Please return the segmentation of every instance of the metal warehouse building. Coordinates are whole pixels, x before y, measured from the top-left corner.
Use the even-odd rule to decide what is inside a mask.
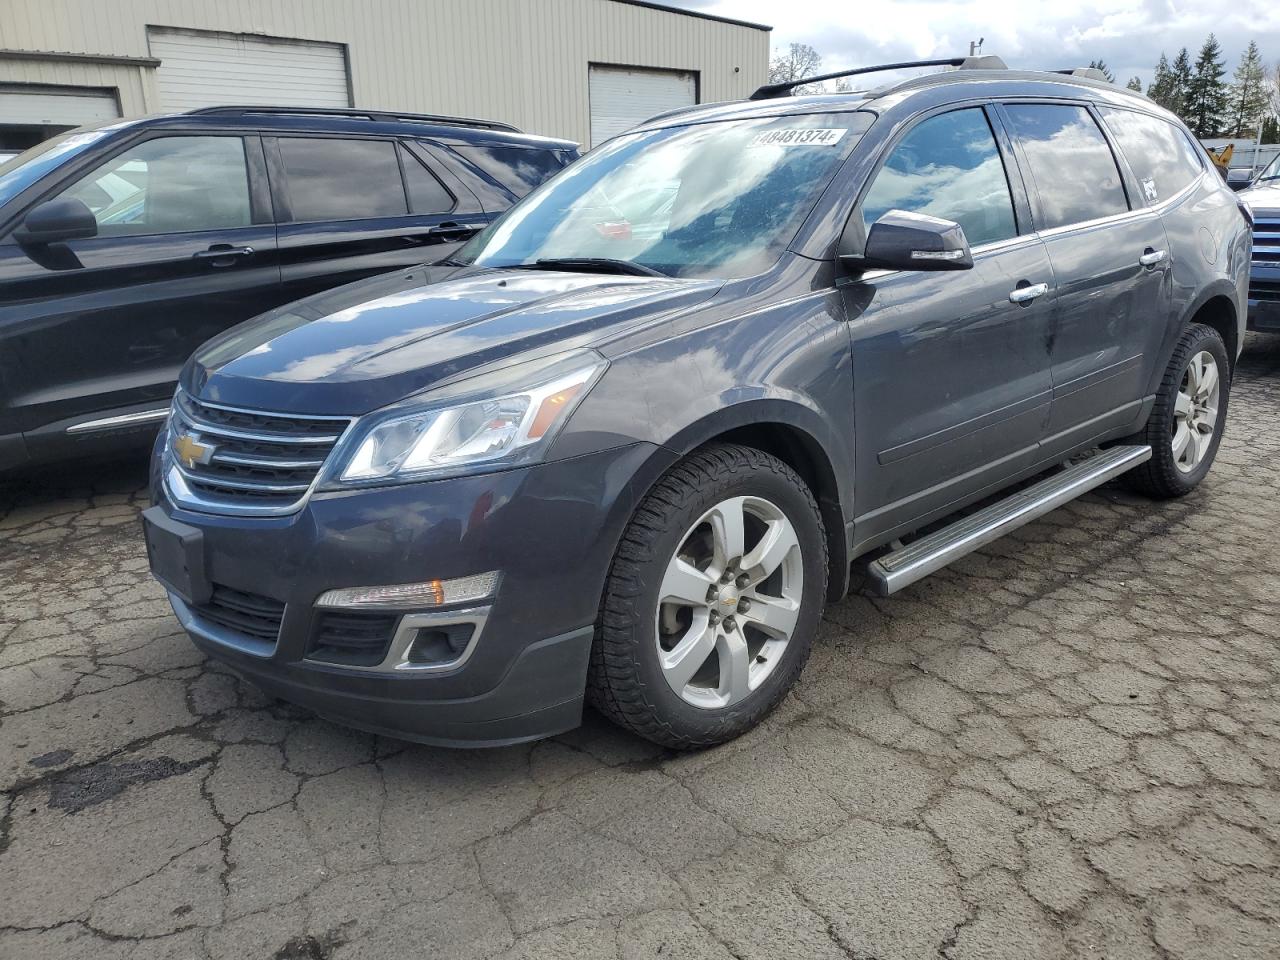
[[[770,28],[632,0],[87,0],[0,0],[0,150],[20,150],[63,129],[117,117],[225,104],[376,108],[490,118],[510,122],[528,131],[569,138],[589,147],[655,113],[684,105],[743,97],[766,80]]]

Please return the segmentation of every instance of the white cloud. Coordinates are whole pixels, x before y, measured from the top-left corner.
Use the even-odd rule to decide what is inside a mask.
[[[1229,78],[1248,40],[1256,39],[1268,64],[1280,61],[1280,4],[1267,0],[1092,0],[1073,3],[1018,2],[1013,0],[864,0],[852,5],[819,0],[665,0],[673,5],[774,26],[772,44],[778,49],[793,41],[810,44],[824,56],[823,70],[910,59],[923,59],[966,54],[971,40],[984,39],[983,53],[1000,55],[1011,67],[1054,69],[1086,65],[1091,59],[1104,59],[1121,84],[1136,73],[1147,83],[1162,49],[1172,59],[1180,47],[1187,46],[1193,58],[1209,32],[1214,32],[1223,48]]]

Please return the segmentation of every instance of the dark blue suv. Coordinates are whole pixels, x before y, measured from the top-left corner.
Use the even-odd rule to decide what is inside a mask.
[[[165,416],[179,370],[196,346],[228,327],[281,304],[380,272],[440,259],[578,154],[576,144],[522,134],[506,124],[453,117],[287,108],[219,107],[82,129],[44,143],[0,166],[0,468],[115,447],[148,436]]]

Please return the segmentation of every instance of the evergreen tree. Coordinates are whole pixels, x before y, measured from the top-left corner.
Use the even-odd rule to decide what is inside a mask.
[[[1091,60],[1088,66],[1093,69],[1097,69],[1103,73],[1108,82],[1115,83],[1115,77],[1113,73],[1107,66],[1103,60],[1099,59],[1095,60]]]
[[[1212,32],[1203,44],[1196,62],[1188,87],[1182,116],[1196,137],[1202,139],[1213,137],[1219,134],[1223,127],[1229,99],[1226,85],[1223,79],[1225,75],[1225,65],[1221,55],[1221,47]]]
[[[1268,117],[1263,120],[1261,135],[1261,139],[1264,144],[1271,144],[1280,142],[1280,122],[1274,117]]]
[[[1186,119],[1186,112],[1187,100],[1192,79],[1192,69],[1187,48],[1183,47],[1179,52],[1170,70],[1169,100],[1164,106],[1171,111]]]
[[[1229,94],[1228,116],[1226,134],[1235,137],[1255,136],[1257,125],[1268,106],[1268,93],[1266,87],[1266,76],[1260,52],[1255,41],[1251,41],[1235,71]]]
[[[1147,96],[1157,104],[1165,108],[1176,112],[1172,97],[1174,79],[1167,57],[1162,50],[1159,61],[1154,69],[1152,81],[1147,89]]]
[[[1126,85],[1128,89],[1137,92],[1142,92],[1142,83],[1140,77],[1136,76],[1133,76]]]

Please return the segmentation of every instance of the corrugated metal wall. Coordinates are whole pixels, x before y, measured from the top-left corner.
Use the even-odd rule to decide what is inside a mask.
[[[147,25],[212,30],[344,43],[348,48],[354,105],[490,117],[512,122],[527,130],[587,142],[589,135],[587,66],[590,62],[697,70],[702,102],[740,98],[765,81],[770,38],[767,31],[604,0],[158,0],[0,0],[0,48],[132,57],[148,57]],[[116,79],[89,84],[119,86],[123,112],[133,114],[157,109],[153,68],[141,66],[56,65],[8,59],[0,52],[0,82],[83,83],[71,75],[112,74]],[[49,79],[49,70],[65,72],[67,80]]]

